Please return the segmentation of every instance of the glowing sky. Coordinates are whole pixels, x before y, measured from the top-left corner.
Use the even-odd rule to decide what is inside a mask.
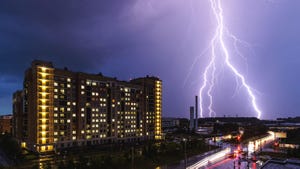
[[[149,74],[159,76],[163,81],[163,116],[188,117],[189,106],[194,104],[194,95],[199,92],[204,67],[208,62],[209,52],[202,54],[209,44],[215,30],[216,23],[208,0],[169,0],[159,1],[155,0],[97,1],[62,1],[58,0],[50,1],[4,1],[0,3],[0,94],[0,114],[11,113],[12,92],[22,88],[23,75],[25,70],[33,59],[40,59],[52,61],[56,67],[67,67],[72,70],[96,73],[101,72],[105,75],[124,80]],[[247,58],[242,58],[235,53],[232,62],[239,70],[246,75],[247,81],[255,90],[258,105],[263,112],[262,118],[269,118],[293,116],[300,115],[300,83],[299,79],[300,67],[300,0],[227,0],[223,3],[224,21],[229,30],[243,40],[248,42],[251,46],[239,45],[240,50]],[[217,74],[219,79],[213,92],[215,104],[214,109],[218,116],[256,116],[243,89],[236,90],[235,79],[227,69]],[[193,63],[198,55],[200,57],[191,69]]]

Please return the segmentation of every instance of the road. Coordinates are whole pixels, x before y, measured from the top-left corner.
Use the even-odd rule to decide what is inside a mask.
[[[247,164],[248,166],[248,162],[244,161],[238,162],[240,160],[236,159],[233,159],[227,158],[210,166],[206,167],[208,169],[245,169],[249,168],[250,169],[254,169],[258,168],[257,164],[252,162],[251,164],[250,162],[248,167]]]
[[[222,148],[214,150],[198,155],[197,155],[190,157],[187,158],[187,164],[185,164],[185,160],[182,160],[178,163],[171,165],[158,166],[156,169],[183,169],[187,166],[190,166],[196,163],[200,160],[204,159],[220,151],[221,149]]]
[[[205,168],[214,169],[255,169],[259,168],[261,164],[259,163],[254,162],[256,159],[255,152],[266,149],[266,147],[270,145],[274,140],[274,133],[270,132],[269,131],[269,135],[265,137],[250,141],[247,145],[241,145],[243,144],[237,145],[223,144],[223,147],[230,147],[232,151],[231,154],[235,156],[233,157],[228,157],[218,162],[209,165]],[[245,150],[246,148],[247,152],[243,155],[241,154],[242,150]]]
[[[230,157],[226,157],[222,160],[215,163],[209,165],[204,168],[213,169],[255,169],[259,168],[259,165],[251,160],[254,156],[250,156],[252,157],[249,159],[245,158],[247,157],[243,155],[242,156],[241,151],[237,151],[231,155],[235,155],[233,157],[229,156]],[[239,145],[235,147],[233,146],[230,148],[233,150],[242,150],[241,145]]]

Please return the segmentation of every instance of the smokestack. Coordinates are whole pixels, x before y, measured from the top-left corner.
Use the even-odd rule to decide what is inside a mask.
[[[195,96],[195,131],[199,130],[198,129],[198,96]]]
[[[194,112],[195,114],[194,109],[194,108],[192,105],[190,108],[190,129],[191,131],[195,129],[194,118]]]

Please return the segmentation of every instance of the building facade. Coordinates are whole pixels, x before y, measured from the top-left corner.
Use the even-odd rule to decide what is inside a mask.
[[[115,78],[106,77],[101,74],[90,74],[70,71],[66,69],[62,69],[54,68],[51,62],[37,61],[33,61],[31,67],[26,71],[24,81],[24,86],[22,94],[16,92],[14,95],[15,121],[21,120],[20,124],[25,131],[19,131],[17,126],[15,131],[16,135],[22,132],[23,145],[32,150],[41,153],[78,146],[102,144],[121,143],[140,141],[152,139],[161,139],[161,127],[162,83],[160,79],[156,77],[147,77],[135,79],[128,82],[118,80]],[[22,95],[22,101],[17,101],[20,95]],[[22,108],[19,111],[20,104]]]
[[[0,134],[4,134],[6,133],[11,134],[12,132],[12,115],[2,115],[4,116],[0,116]]]

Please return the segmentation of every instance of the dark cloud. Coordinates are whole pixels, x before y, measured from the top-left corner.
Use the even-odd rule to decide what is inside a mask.
[[[135,1],[109,1],[105,2],[101,1],[36,1],[29,1],[11,1],[1,2],[0,7],[0,19],[3,24],[0,24],[0,56],[1,60],[0,73],[0,91],[1,105],[3,113],[9,113],[11,108],[11,96],[14,91],[22,88],[23,77],[25,69],[29,66],[31,61],[35,59],[48,60],[54,62],[55,66],[59,67],[70,66],[72,70],[82,71],[101,66],[106,59],[113,56],[112,53],[116,50],[120,50],[120,42],[112,40],[119,28],[115,25],[122,24],[120,18],[125,8]]]
[[[11,109],[11,95],[16,90],[22,88],[23,77],[25,69],[29,67],[32,60],[37,59],[52,61],[56,67],[68,67],[72,70],[96,73],[100,71],[109,76],[115,76],[121,79],[128,80],[133,77],[144,76],[148,74],[158,76],[163,80],[164,98],[164,116],[188,116],[188,107],[194,104],[194,96],[198,93],[204,67],[208,60],[209,54],[201,56],[191,71],[189,72],[194,60],[207,46],[214,31],[215,21],[209,7],[209,1],[179,0],[148,1],[140,0],[108,0],[91,0],[87,1],[77,0],[68,1],[54,0],[41,1],[37,0],[15,1],[1,1],[0,4],[0,105],[0,113],[9,113]],[[258,90],[257,95],[258,103],[265,114],[263,118],[272,118],[272,112],[282,112],[277,115],[282,117],[285,112],[299,112],[298,98],[300,97],[299,80],[295,77],[300,70],[299,47],[300,25],[298,21],[300,1],[277,1],[273,3],[258,0],[252,1],[229,0],[223,4],[225,21],[229,29],[239,37],[253,45],[254,54],[249,54],[250,50],[245,50],[248,63],[247,82],[254,88]],[[235,80],[229,72],[221,73],[218,85],[214,91],[216,109],[220,116],[230,114],[234,116],[239,112],[245,113],[250,116],[255,114],[249,105],[249,101],[242,89],[237,97],[231,98],[235,88]],[[234,64],[243,72],[246,66],[235,60]],[[184,79],[188,80],[184,86]]]
[[[15,74],[22,70],[35,58],[55,61],[63,65],[69,65],[68,62],[72,59],[72,65],[78,69],[83,69],[92,66],[96,61],[97,65],[101,64],[106,57],[111,56],[111,51],[118,50],[118,43],[111,41],[108,37],[116,33],[115,27],[120,24],[120,15],[125,7],[132,3],[129,1],[110,1],[106,2],[96,1],[76,1],[23,1],[19,2],[13,1],[8,1],[0,6],[0,17],[2,21],[0,28],[0,36],[2,37],[0,41],[1,55],[3,65],[0,69],[1,73],[10,73]],[[10,67],[14,65],[14,70]]]

